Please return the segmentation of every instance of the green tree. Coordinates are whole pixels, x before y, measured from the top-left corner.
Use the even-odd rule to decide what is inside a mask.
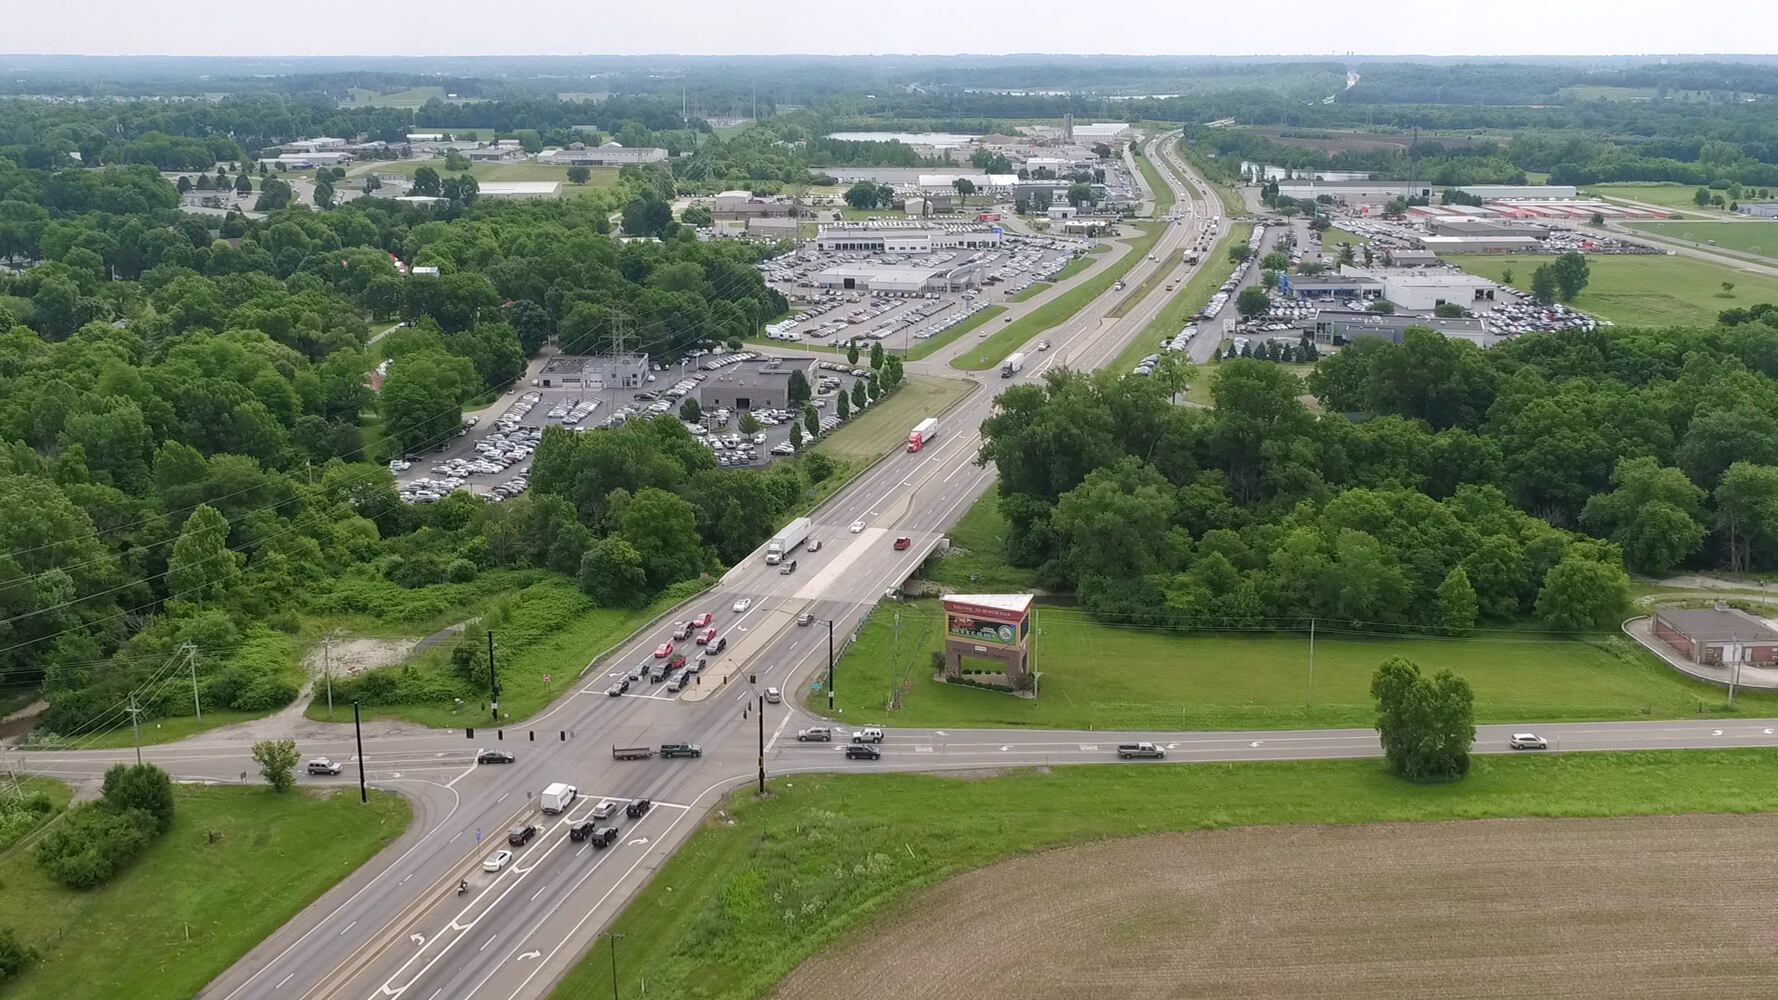
[[[228,548],[228,523],[220,512],[206,504],[200,504],[185,521],[168,561],[167,580],[172,595],[199,604],[222,599],[236,580],[245,561],[243,555]]]
[[[422,350],[400,356],[392,364],[378,396],[378,408],[383,417],[385,430],[403,452],[414,452],[449,441],[462,424],[461,403],[476,392],[481,382],[471,362],[465,358],[431,350]]]
[[[958,177],[953,180],[952,184],[959,198],[959,208],[967,206],[968,197],[976,192],[976,187],[971,179],[964,177]]]
[[[1083,205],[1092,205],[1097,203],[1092,186],[1088,183],[1076,181],[1070,184],[1065,195],[1069,204],[1077,208]]]
[[[1729,571],[1746,572],[1772,565],[1778,558],[1778,467],[1739,461],[1727,467],[1714,493],[1716,504],[1716,524],[1727,551]]]
[[[1536,302],[1547,305],[1555,302],[1559,293],[1559,285],[1555,274],[1547,263],[1539,266],[1533,271],[1531,282],[1531,295]]]
[[[622,536],[637,553],[650,587],[657,590],[675,582],[695,578],[703,571],[707,559],[697,529],[696,513],[687,501],[668,491],[656,488],[646,488],[636,492],[630,499],[622,518]]]
[[[687,225],[700,228],[706,228],[712,226],[714,222],[713,216],[709,208],[701,205],[690,205],[680,213],[680,220]]]
[[[1441,631],[1449,635],[1465,635],[1475,627],[1478,611],[1478,597],[1463,567],[1457,566],[1450,570],[1436,592],[1435,620]]]
[[[443,163],[444,170],[448,172],[459,173],[470,170],[472,166],[471,161],[464,155],[456,149],[451,149],[446,151]]]
[[[438,197],[441,193],[442,187],[439,173],[433,168],[429,166],[421,166],[414,171],[411,191],[415,196]]]
[[[1557,256],[1549,266],[1554,277],[1558,293],[1563,301],[1572,301],[1587,285],[1590,277],[1589,268],[1585,257],[1577,251],[1569,251]]]
[[[858,364],[860,354],[858,342],[855,339],[848,342],[846,353],[847,360],[850,365],[855,366]]]
[[[15,975],[38,958],[38,952],[33,948],[19,941],[14,930],[9,927],[0,929],[0,983]]]
[[[853,184],[842,196],[848,205],[855,210],[868,210],[878,207],[878,187],[874,182],[867,180],[861,180]]]
[[[871,346],[869,366],[872,370],[879,370],[883,367],[884,361],[884,349],[881,341],[874,341]]]
[[[679,417],[685,422],[694,424],[700,421],[702,416],[701,409],[697,399],[688,395],[683,400],[679,408]]]
[[[1236,298],[1236,308],[1242,319],[1253,319],[1267,314],[1272,306],[1269,294],[1262,288],[1255,286],[1250,286],[1241,291]]]
[[[1393,315],[1397,309],[1392,302],[1382,299],[1378,299],[1368,304],[1366,308],[1368,312],[1384,315]]]
[[[1468,315],[1468,310],[1459,304],[1446,302],[1437,304],[1434,310],[1434,315],[1441,318],[1462,318]]]
[[[1289,258],[1283,251],[1273,250],[1266,253],[1260,260],[1259,267],[1264,270],[1279,272],[1288,271],[1290,264]]]
[[[820,433],[819,416],[817,410],[811,405],[805,405],[803,415],[803,423],[808,439],[812,440],[818,437]]]
[[[1372,677],[1371,692],[1378,709],[1376,728],[1391,770],[1412,781],[1454,780],[1463,777],[1470,768],[1469,751],[1475,739],[1473,692],[1467,683],[1447,670],[1430,677],[1424,676],[1417,664],[1404,658],[1394,657],[1384,662]]]
[[[154,833],[165,833],[171,826],[174,818],[175,802],[171,779],[165,771],[151,763],[132,765],[116,764],[105,772],[101,791],[102,801],[115,811],[140,810],[154,820]]]
[[[1638,571],[1659,576],[1672,570],[1702,547],[1707,532],[1703,522],[1705,493],[1677,468],[1663,467],[1651,455],[1619,460],[1610,477],[1615,489],[1589,498],[1579,517],[1583,526],[1610,539],[1623,549],[1628,564]]]
[[[866,392],[866,385],[862,380],[854,383],[853,387],[850,393],[851,400],[854,408],[860,410],[864,409],[868,403]]]
[[[1711,203],[1711,192],[1705,187],[1699,187],[1695,192],[1693,198],[1694,203],[1700,207],[1708,207]]]
[[[1569,631],[1592,631],[1615,629],[1629,604],[1629,579],[1622,567],[1571,553],[1549,570],[1536,600],[1536,612],[1539,618],[1554,628]]]
[[[288,739],[255,741],[251,749],[252,758],[260,765],[262,776],[276,792],[287,792],[295,783],[294,771],[300,760],[294,740]]]
[[[566,173],[567,180],[574,185],[585,185],[590,180],[591,174],[589,167],[578,165],[574,165],[567,168]]]
[[[742,410],[737,421],[739,431],[744,434],[751,435],[759,432],[763,427],[751,411]]]
[[[801,369],[792,369],[788,377],[787,388],[787,398],[792,405],[805,403],[811,398],[812,394],[810,383]]]
[[[253,192],[254,188],[251,180],[246,173],[242,173],[237,176],[233,186],[235,191],[239,195],[244,196]]]
[[[606,606],[628,606],[638,604],[648,594],[648,580],[641,554],[623,537],[610,537],[595,542],[581,557],[578,579],[580,588],[595,600]]]
[[[788,440],[792,447],[796,452],[800,453],[803,447],[804,441],[804,437],[801,424],[793,422],[790,427]]]
[[[313,202],[318,209],[330,209],[334,204],[335,191],[332,181],[326,177],[319,177],[316,182],[313,194]]]
[[[850,414],[850,401],[848,397],[845,393],[841,392],[835,394],[835,398],[836,416],[842,421],[848,420]]]

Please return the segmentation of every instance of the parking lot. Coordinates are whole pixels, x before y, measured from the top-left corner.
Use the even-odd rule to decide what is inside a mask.
[[[794,312],[790,317],[767,328],[767,336],[787,342],[843,344],[852,340],[885,342],[885,346],[902,350],[936,335],[994,303],[1024,290],[1037,282],[1050,280],[1093,241],[1005,234],[1003,247],[995,250],[949,250],[920,253],[821,252],[812,244],[758,265],[770,285],[791,299]],[[946,269],[974,266],[981,279],[979,289],[918,292],[826,289],[818,287],[814,276],[835,265],[910,267]]]
[[[466,416],[460,435],[440,447],[389,462],[403,501],[429,504],[458,489],[500,502],[523,493],[529,486],[529,464],[545,428],[552,425],[579,432],[618,426],[632,419],[672,415],[676,419],[682,400],[721,367],[759,356],[754,352],[699,353],[680,364],[652,367],[646,388],[574,389],[531,385],[508,393],[494,406]],[[718,467],[761,466],[777,457],[794,454],[789,442],[791,414],[782,410],[753,410],[759,429],[749,434],[740,431],[741,414],[718,408],[687,429],[714,453]],[[840,392],[850,393],[866,368],[854,368],[840,361],[820,360],[811,402],[817,409],[823,435],[839,425],[834,398]]]

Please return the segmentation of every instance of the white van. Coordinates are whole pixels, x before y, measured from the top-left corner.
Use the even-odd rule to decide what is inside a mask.
[[[564,812],[571,806],[578,796],[577,788],[568,784],[557,782],[546,787],[540,796],[539,802],[541,811],[547,814],[558,814]]]

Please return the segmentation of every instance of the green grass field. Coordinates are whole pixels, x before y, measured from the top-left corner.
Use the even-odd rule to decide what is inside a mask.
[[[1033,283],[1024,289],[1007,297],[1009,302],[1023,302],[1035,297],[1055,286],[1048,282],[1039,281]]]
[[[72,796],[72,789],[62,782],[34,776],[8,776],[0,789],[0,858],[4,858],[4,853],[44,826],[67,806]],[[48,799],[48,810],[41,812],[26,805],[38,794]]]
[[[361,805],[355,792],[275,794],[264,787],[206,787],[177,785],[175,824],[109,885],[79,893],[49,880],[28,848],[0,858],[0,883],[6,899],[7,924],[42,956],[6,986],[5,995],[13,1000],[59,1000],[70,997],[128,997],[134,1000],[181,1000],[198,994],[210,980],[401,833],[411,818],[408,804],[393,793],[373,792],[369,806]]]
[[[349,98],[341,102],[341,107],[374,107],[416,110],[432,99],[445,100],[447,95],[445,88],[437,86],[423,86],[403,90],[380,93],[366,88],[349,88]],[[450,129],[451,134],[456,134],[460,130]]]
[[[1574,307],[1624,326],[1713,325],[1719,312],[1726,308],[1778,301],[1778,277],[1721,266],[1685,256],[1650,256],[1589,257],[1590,283],[1572,303]],[[1457,266],[1499,282],[1507,268],[1512,269],[1514,287],[1528,291],[1533,270],[1549,257],[1454,255],[1445,259]],[[1724,280],[1735,284],[1732,294],[1725,296],[1720,285]]]
[[[1128,249],[1122,257],[1094,275],[1038,307],[996,333],[974,350],[965,352],[951,361],[952,367],[967,371],[979,371],[992,368],[1036,336],[1070,319],[1089,303],[1103,293],[1149,253],[1164,231],[1164,224],[1139,224],[1140,234],[1127,241]]]
[[[704,824],[616,919],[619,994],[697,1000],[749,1000],[766,995],[798,962],[887,911],[913,891],[1009,857],[1108,837],[1274,824],[1340,824],[1530,816],[1565,817],[1768,811],[1778,808],[1778,785],[1770,781],[1778,751],[1742,750],[1477,757],[1464,781],[1424,786],[1394,779],[1377,760],[1061,768],[1016,771],[993,777],[797,775],[772,781],[768,798],[737,791],[723,806],[724,821]],[[612,953],[604,943],[590,951],[552,994],[558,1000],[603,996],[612,981]]]
[[[910,429],[922,419],[939,413],[970,392],[974,384],[961,379],[910,375],[905,385],[884,401],[874,404],[836,429],[816,444],[815,448],[837,459],[870,462],[904,445]]]
[[[1379,637],[1318,629],[1311,691],[1307,634],[1179,632],[1106,625],[1071,607],[1038,606],[1035,662],[1043,680],[1036,700],[933,680],[932,655],[942,647],[943,618],[935,601],[879,606],[839,662],[834,685],[847,723],[950,727],[987,726],[1116,729],[1259,729],[1369,726],[1375,717],[1368,684],[1377,666],[1390,656],[1405,656],[1432,670],[1450,668],[1475,689],[1477,721],[1485,723],[1692,717],[1725,713],[1723,691],[1683,679],[1628,639],[1614,634],[1579,640],[1528,632],[1487,632],[1471,638]],[[1751,695],[1737,698],[1737,713],[1778,713],[1778,695]],[[890,691],[903,678],[907,686],[900,709],[888,711]],[[811,706],[827,696],[808,693]]]
[[[948,534],[953,544],[951,554],[928,563],[926,576],[931,580],[954,588],[959,592],[981,592],[1000,593],[1029,591],[1035,586],[1035,572],[1008,564],[1002,554],[1005,550],[1007,525],[1000,512],[998,490],[991,490],[974,503]]]
[[[1153,141],[1143,143],[1144,155],[1135,158],[1137,165],[1154,195],[1155,201],[1152,217],[1165,218],[1171,211],[1176,199],[1174,191],[1164,180],[1159,169],[1151,160],[1157,149],[1157,143]]]
[[[1626,224],[1630,229],[1672,239],[1718,247],[1764,257],[1778,259],[1778,221],[1768,220],[1728,221],[1688,220]]]
[[[1006,311],[1006,306],[991,305],[934,336],[915,344],[904,355],[907,360],[919,360],[929,356],[968,333],[974,331],[998,317]]]
[[[1129,371],[1140,358],[1154,351],[1159,343],[1178,334],[1207,303],[1221,285],[1233,272],[1236,265],[1227,255],[1226,248],[1232,245],[1244,245],[1252,231],[1251,223],[1235,223],[1228,233],[1211,247],[1203,264],[1183,286],[1177,290],[1156,316],[1110,366],[1112,371]]]
[[[1713,207],[1700,207],[1693,201],[1698,186],[1667,183],[1619,183],[1586,185],[1579,192],[1585,196],[1624,199],[1662,207],[1723,216],[1728,216],[1726,210]]]

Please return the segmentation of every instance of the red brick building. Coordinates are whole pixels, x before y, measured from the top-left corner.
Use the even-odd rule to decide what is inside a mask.
[[[1737,650],[1741,662],[1751,664],[1772,664],[1778,661],[1778,632],[1759,618],[1736,609],[1718,605],[1715,609],[1684,609],[1665,607],[1655,609],[1651,630],[1653,634],[1696,663],[1710,665],[1733,662]]]

